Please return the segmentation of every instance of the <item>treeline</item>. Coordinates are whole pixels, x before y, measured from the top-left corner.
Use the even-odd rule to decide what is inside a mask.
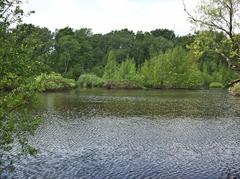
[[[133,58],[128,58],[121,63],[117,63],[116,57],[113,51],[110,52],[108,56],[107,61],[102,78],[97,77],[93,74],[81,75],[79,79],[79,85],[86,87],[100,87],[104,86],[110,88],[155,88],[159,89],[170,88],[189,88],[193,89],[200,88],[221,88],[231,80],[231,79],[236,78],[236,74],[234,72],[227,68],[224,62],[204,62],[200,67],[196,58],[192,52],[187,50],[180,46],[179,46],[169,49],[165,52],[161,53],[145,61],[139,68]]]
[[[74,30],[70,28],[65,28],[56,31],[54,35],[54,51],[52,55],[51,61],[53,65],[51,69],[62,74],[65,76],[77,79],[81,74],[90,72],[94,73],[99,76],[102,76],[108,55],[110,51],[114,51],[115,56],[118,63],[125,61],[127,57],[133,58],[137,66],[141,66],[146,60],[160,52],[163,52],[170,48],[174,47],[176,39],[174,32],[169,30],[156,30],[149,33],[147,31],[146,33],[140,32],[135,33],[126,29],[118,31],[113,31],[107,34],[93,34],[90,29],[86,29]]]
[[[157,29],[150,32],[140,32],[135,33],[127,29],[112,32],[105,34],[93,34],[90,29],[84,28],[77,30],[68,27],[58,30],[53,33],[46,28],[42,28],[29,24],[21,24],[14,29],[13,34],[17,34],[17,41],[21,42],[24,47],[34,47],[27,54],[31,55],[30,59],[41,64],[41,69],[46,73],[54,72],[58,73],[67,78],[78,80],[82,74],[81,83],[86,79],[86,84],[91,83],[94,78],[98,84],[107,84],[120,82],[136,84],[138,86],[153,88],[196,88],[223,87],[230,81],[236,78],[236,74],[228,68],[226,63],[223,58],[215,53],[208,53],[201,55],[201,58],[197,58],[189,48],[194,41],[198,34],[182,36],[176,36],[172,30],[164,29]],[[88,77],[90,73],[92,77]],[[88,74],[87,79],[85,74]]]

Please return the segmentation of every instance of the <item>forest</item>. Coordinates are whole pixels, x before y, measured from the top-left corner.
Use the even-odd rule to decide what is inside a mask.
[[[52,75],[48,78],[54,78],[53,71],[56,77],[59,73],[64,78],[76,80],[77,86],[84,87],[130,88],[159,88],[157,89],[172,88],[183,89],[222,88],[226,86],[229,82],[237,78],[237,74],[233,70],[229,69],[227,64],[223,57],[213,52],[206,52],[198,58],[195,53],[191,48],[203,32],[197,32],[193,35],[177,36],[172,30],[164,29],[157,29],[150,32],[144,32],[140,31],[135,33],[127,29],[115,31],[105,34],[93,34],[90,29],[84,28],[77,30],[68,27],[51,32],[49,29],[35,26],[31,24],[21,24],[7,34],[14,40],[14,50],[18,50],[20,54],[24,54],[24,58],[28,60],[36,69],[31,70],[35,75],[39,75],[43,73]],[[219,38],[227,38],[223,33],[211,31],[205,31],[206,34],[212,34]],[[11,74],[6,80],[11,81],[16,74]],[[14,84],[9,83],[5,88],[14,88]],[[55,89],[50,84],[49,89]]]

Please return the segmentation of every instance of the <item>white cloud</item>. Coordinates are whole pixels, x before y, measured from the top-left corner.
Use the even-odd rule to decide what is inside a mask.
[[[158,28],[164,28],[173,29],[178,34],[186,34],[190,32],[190,25],[187,20],[187,17],[183,10],[182,0],[108,0],[40,0],[32,0],[26,5],[26,9],[36,10],[36,13],[26,19],[25,21],[31,23],[41,26],[45,26],[53,30],[67,26],[75,28],[81,28],[83,27],[92,28],[93,32],[98,33],[106,33],[112,30],[117,30],[125,28],[135,31],[139,30],[148,31]],[[196,3],[196,0],[194,3],[190,0],[186,0],[186,2],[189,6],[190,10]]]

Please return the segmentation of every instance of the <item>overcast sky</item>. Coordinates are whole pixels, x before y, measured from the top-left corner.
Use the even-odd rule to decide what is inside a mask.
[[[191,26],[183,9],[182,0],[29,0],[28,4],[23,7],[27,10],[34,10],[37,12],[29,17],[25,18],[25,22],[34,24],[43,27],[47,27],[53,31],[57,29],[69,26],[77,29],[85,27],[87,28],[91,28],[94,33],[106,33],[115,30],[119,30],[125,28],[135,31],[141,30],[142,31],[150,31],[159,28],[165,28],[174,30],[179,35],[184,35],[191,32]],[[189,10],[194,8],[197,0],[185,0]]]

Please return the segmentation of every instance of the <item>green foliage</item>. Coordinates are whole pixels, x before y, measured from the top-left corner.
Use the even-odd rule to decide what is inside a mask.
[[[116,62],[115,55],[112,50],[108,57],[103,77],[106,81],[105,86],[113,86],[115,89],[117,85],[122,86],[131,86],[126,84],[133,83],[150,88],[203,88],[201,87],[209,88],[210,83],[217,81],[225,85],[230,81],[235,78],[236,78],[236,74],[226,66],[223,62],[219,61],[220,56],[213,54],[209,54],[202,57],[199,62],[193,53],[184,49],[181,47],[175,47],[174,49],[166,51],[165,53],[161,53],[153,57],[150,60],[146,60],[140,69],[137,69],[134,60],[127,58],[126,60],[119,64]],[[121,84],[122,80],[124,85]]]
[[[112,50],[109,54],[105,68],[103,77],[104,81],[104,87],[112,89],[115,88],[121,88],[130,89],[137,88],[141,88],[138,82],[139,82],[139,78],[136,67],[135,62],[133,59],[127,58],[126,60],[119,64],[117,63],[115,57],[115,55]]]
[[[203,32],[198,32],[194,39],[193,43],[188,46],[194,52],[196,56],[200,58],[201,57],[207,53],[209,54],[210,53],[214,55],[214,53],[217,54],[225,53],[225,54],[229,55],[229,52],[230,46],[229,46],[227,37],[222,33],[211,31],[201,31]]]
[[[3,157],[8,156],[10,162],[12,158],[8,155],[12,148],[14,143],[19,143],[22,149],[21,153],[34,154],[34,149],[27,144],[27,137],[32,134],[40,122],[38,117],[34,117],[28,109],[28,106],[32,104],[35,100],[35,96],[39,91],[39,86],[34,81],[35,76],[46,70],[45,65],[44,57],[46,57],[50,50],[48,43],[51,38],[49,35],[49,31],[45,29],[36,28],[31,25],[17,25],[25,14],[21,8],[22,0],[14,1],[10,1],[4,0],[0,2],[0,80],[0,173],[6,169],[3,164]],[[13,24],[18,26],[15,29],[9,29]]]
[[[42,74],[36,77],[36,84],[37,82],[40,86],[40,89],[43,91],[55,91],[71,89],[75,87],[76,86],[75,81],[76,80],[68,79],[63,77],[59,74],[55,73],[50,73],[52,74]]]
[[[53,50],[50,56],[51,61],[47,64],[50,66],[51,70],[61,74],[65,77],[76,79],[82,74],[95,72],[94,73],[100,76],[103,76],[103,69],[107,62],[107,58],[112,52],[117,63],[121,63],[126,60],[126,58],[134,59],[135,63],[138,68],[145,60],[161,52],[174,47],[175,39],[175,35],[173,31],[165,29],[158,29],[149,33],[150,32],[143,33],[141,32],[135,33],[126,29],[111,32],[103,35],[101,34],[92,34],[91,30],[85,28],[74,31],[72,28],[67,27],[56,31],[53,40]]]
[[[202,72],[198,69],[197,60],[194,59],[194,55],[180,47],[175,48],[164,53],[162,53],[146,61],[145,62],[142,67],[138,71],[136,68],[135,62],[131,59],[128,58],[120,64],[117,63],[112,52],[109,56],[107,64],[106,65],[103,77],[106,81],[104,86],[111,88],[117,88],[117,86],[121,87],[131,88],[130,85],[132,83],[134,87],[139,87],[162,88],[198,88],[203,85]]]
[[[239,33],[240,28],[239,24],[240,16],[239,17],[240,9],[240,0],[201,0],[198,5],[194,15],[192,15],[184,8],[192,22],[196,27],[200,27],[201,29],[208,30],[199,33],[190,48],[195,51],[197,55],[202,55],[207,52],[214,52],[222,56],[228,64],[229,68],[236,70],[239,72],[240,68],[240,56]]]
[[[135,33],[126,29],[118,31],[113,31],[107,34],[92,34],[91,29],[85,29],[73,30],[72,28],[66,27],[57,31],[54,40],[54,46],[49,63],[52,70],[61,74],[67,78],[72,78],[76,80],[83,74],[92,73],[102,77],[106,80],[125,80],[136,81],[149,87],[154,86],[158,88],[165,87],[174,88],[182,86],[198,86],[201,82],[204,87],[208,88],[210,83],[214,81],[219,81],[225,85],[227,83],[235,77],[234,73],[227,68],[229,64],[225,63],[220,64],[215,60],[226,60],[223,55],[230,56],[233,60],[233,56],[237,56],[239,49],[238,35],[233,36],[235,44],[230,41],[223,32],[205,31],[199,32],[194,35],[189,35],[181,37],[176,37],[173,31],[165,29],[157,29],[153,31],[144,33],[140,31]],[[185,49],[186,54],[191,55],[188,60],[182,57],[181,53],[175,52],[174,57],[175,60],[161,60],[156,64],[153,59],[160,58],[159,55],[166,56],[166,52],[173,50],[175,46],[180,46]],[[181,69],[183,65],[185,70],[188,62],[193,69],[185,73]],[[127,66],[132,69],[131,75],[126,74]],[[133,65],[126,59],[133,59],[135,66],[135,71]],[[209,71],[208,68],[213,68],[213,63],[216,63],[216,68]],[[204,63],[207,69],[206,74],[203,69]],[[208,63],[202,58],[208,58],[208,61],[213,61]],[[155,67],[151,69],[146,67],[149,65]],[[197,76],[201,76],[202,82],[198,81],[201,79]],[[168,75],[168,80],[163,79]],[[177,68],[175,71],[170,68]],[[188,54],[189,48],[192,50]],[[147,75],[143,73],[153,73]],[[166,59],[171,57],[162,57]],[[192,61],[195,61],[192,67]],[[178,63],[182,63],[179,67]],[[163,80],[166,84],[162,84]],[[146,61],[151,61],[149,64]],[[170,70],[173,73],[169,74]],[[201,72],[200,75],[199,68]]]
[[[110,52],[107,59],[107,64],[106,64],[103,76],[104,81],[105,80],[115,80],[117,76],[117,73],[118,65],[116,61],[115,55],[112,50],[111,52],[110,50]]]
[[[13,143],[19,143],[21,147],[21,152],[17,155],[24,154],[35,154],[36,150],[27,143],[27,139],[29,135],[33,135],[35,130],[38,126],[42,120],[38,116],[34,115],[28,110],[28,106],[36,101],[35,95],[39,90],[38,84],[33,83],[31,79],[25,80],[21,79],[21,84],[20,82],[20,77],[16,87],[15,85],[11,91],[1,91],[0,100],[0,174],[6,170],[11,169],[11,165],[7,165],[7,168],[4,167],[2,159],[4,156],[8,156],[8,152],[10,152],[13,148]],[[9,157],[10,162],[13,158]]]
[[[160,36],[165,38],[169,40],[175,40],[176,36],[174,32],[174,31],[166,29],[157,29],[152,31],[151,30],[151,34],[156,37],[159,37]]]
[[[87,88],[98,87],[102,87],[104,83],[104,80],[101,78],[93,74],[84,74],[80,76],[77,82],[77,86]]]
[[[172,50],[170,50],[163,54],[161,54],[145,62],[142,68],[140,73],[142,78],[142,83],[146,86],[156,88],[196,88],[202,86],[201,72],[198,70],[197,65],[190,52],[186,52],[183,48],[177,47]]]
[[[237,78],[238,74],[229,69],[240,69],[240,35],[233,32],[239,32],[238,19],[228,22],[231,18],[226,18],[228,6],[222,6],[227,4],[231,1],[221,0],[202,1],[200,5],[200,21],[194,21],[199,24],[210,27],[210,30],[200,32],[192,36],[176,37],[173,31],[165,29],[159,29],[149,32],[140,32],[135,33],[126,29],[111,32],[107,34],[92,34],[91,30],[85,28],[77,30],[68,27],[58,30],[54,34],[46,28],[42,28],[29,24],[18,24],[25,14],[21,8],[22,0],[7,1],[3,0],[0,3],[0,174],[3,170],[2,165],[2,158],[12,149],[14,141],[22,145],[22,153],[34,154],[36,150],[27,144],[27,136],[33,133],[41,121],[39,117],[32,115],[28,108],[35,100],[36,94],[41,91],[51,91],[69,89],[76,87],[75,81],[67,78],[78,79],[77,86],[86,87],[128,88],[199,88],[203,87],[217,88],[225,86],[232,80]],[[233,12],[232,17],[238,18],[240,0],[234,0]],[[240,95],[240,82],[228,89],[234,95]],[[218,28],[216,24],[224,25]],[[14,24],[16,28],[10,28]],[[53,71],[58,72],[48,74]]]
[[[135,79],[136,73],[136,69],[134,60],[132,59],[127,58],[126,61],[122,62],[119,67],[116,73],[116,79],[119,80],[123,80],[134,81]]]
[[[89,71],[95,66],[100,65],[99,62],[100,58],[102,60],[104,55],[98,45],[96,48],[95,40],[95,36],[92,34],[90,29],[85,29],[85,28],[75,31],[71,28],[67,27],[54,32],[56,33],[55,38],[54,50],[51,57],[52,61],[51,67],[53,71],[57,72],[69,78],[77,79],[80,75]],[[98,40],[96,43],[99,44]]]
[[[211,82],[219,82],[223,84],[225,86],[231,81],[237,78],[237,73],[227,67],[226,63],[223,58],[215,53],[206,53],[200,58],[199,62],[199,66],[203,76],[203,82],[205,87],[209,87],[209,86]]]
[[[40,63],[37,65],[41,65],[41,69],[48,70],[49,70],[49,68],[51,52],[53,44],[53,35],[50,30],[46,28],[42,28],[35,26],[31,24],[18,24],[16,28],[12,30],[12,36],[14,36],[16,45],[22,46],[21,50],[20,52],[26,56],[32,62],[36,62]],[[33,69],[33,73],[37,72],[37,69]]]
[[[209,88],[223,88],[224,86],[222,83],[218,82],[211,82],[209,86]]]

